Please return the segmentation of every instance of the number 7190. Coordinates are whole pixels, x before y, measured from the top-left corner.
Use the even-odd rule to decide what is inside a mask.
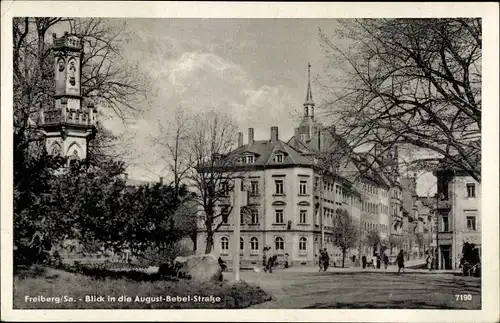
[[[458,301],[471,301],[472,299],[472,295],[470,294],[456,294],[455,296],[455,300]]]

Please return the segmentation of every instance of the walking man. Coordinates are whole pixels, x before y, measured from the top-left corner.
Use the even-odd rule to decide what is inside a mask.
[[[323,263],[324,271],[326,272],[329,266],[329,257],[328,252],[326,248],[324,248],[323,259]]]
[[[362,268],[365,269],[367,264],[367,260],[365,255],[363,255],[362,258]]]
[[[404,267],[404,252],[402,248],[400,251],[400,252],[397,257],[396,261],[398,265],[398,276],[401,270],[402,268],[404,273],[405,272]]]

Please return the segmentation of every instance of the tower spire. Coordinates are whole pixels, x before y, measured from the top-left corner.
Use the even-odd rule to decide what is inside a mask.
[[[308,80],[306,98],[304,105],[304,115],[307,116],[314,116],[314,106],[315,104],[313,100],[312,95],[310,79],[310,73],[311,65],[312,64],[308,63]]]

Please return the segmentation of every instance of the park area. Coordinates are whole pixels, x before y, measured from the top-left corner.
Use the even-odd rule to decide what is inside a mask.
[[[275,271],[271,274],[248,272],[242,272],[242,279],[250,283],[256,283],[273,296],[273,300],[256,305],[251,308],[288,309],[391,309],[481,309],[481,282],[479,278],[473,277],[463,277],[453,273],[429,272],[425,270],[408,270],[406,274],[397,275],[397,271],[394,267],[384,271],[370,271],[331,269],[327,272],[309,272]],[[460,296],[458,301],[456,295],[471,295],[470,299],[466,296]]]
[[[167,280],[151,275],[146,274],[128,275],[128,277],[98,277],[90,275],[79,274],[57,269],[42,267],[34,267],[29,270],[19,272],[14,278],[14,289],[13,308],[18,309],[224,309],[245,308],[271,299],[270,295],[255,285],[244,282],[233,283],[225,281],[219,282],[196,283],[185,279],[175,279]],[[108,297],[115,297],[111,301]]]

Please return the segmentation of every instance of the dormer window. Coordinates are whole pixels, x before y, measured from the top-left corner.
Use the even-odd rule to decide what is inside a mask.
[[[284,158],[283,154],[276,154],[274,158],[274,161],[277,163],[282,163],[283,161],[283,156]]]
[[[306,142],[307,137],[306,134],[300,134],[300,139],[302,142]]]
[[[256,159],[255,155],[247,153],[248,154],[246,154],[242,156],[238,159],[240,163],[248,164],[252,164],[255,163],[255,159]]]

